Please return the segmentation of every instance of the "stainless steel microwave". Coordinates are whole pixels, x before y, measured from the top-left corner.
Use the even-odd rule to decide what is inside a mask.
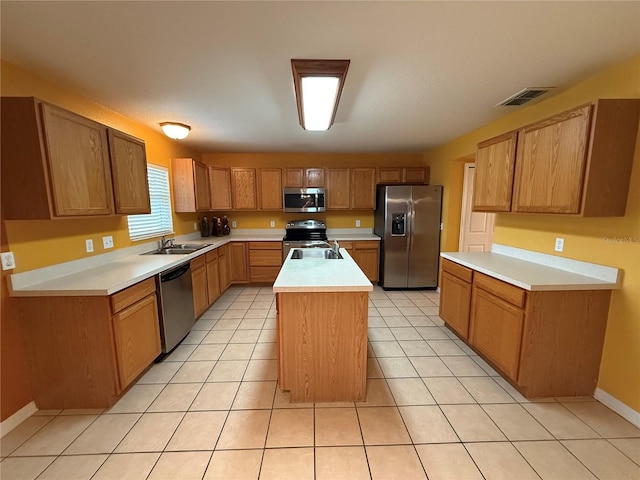
[[[326,196],[324,188],[285,188],[283,191],[283,212],[307,212],[311,213],[318,212],[326,212],[325,202]]]

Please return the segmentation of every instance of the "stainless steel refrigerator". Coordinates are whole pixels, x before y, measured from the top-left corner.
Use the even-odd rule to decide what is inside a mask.
[[[396,186],[378,186],[377,191],[377,198],[374,227],[374,233],[381,237],[380,284],[384,289],[397,288],[436,288],[438,283],[438,267],[439,263],[442,185],[398,185]]]

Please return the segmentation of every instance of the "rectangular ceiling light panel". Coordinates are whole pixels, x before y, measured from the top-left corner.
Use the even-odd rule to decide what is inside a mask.
[[[346,60],[301,60],[291,59],[298,113],[300,125],[306,130],[315,131],[327,131],[333,123],[350,61]]]

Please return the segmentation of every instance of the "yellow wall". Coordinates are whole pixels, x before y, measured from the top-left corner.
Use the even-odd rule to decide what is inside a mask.
[[[6,230],[9,245],[15,255],[17,267],[15,273],[99,254],[106,252],[102,247],[102,236],[113,235],[115,248],[124,248],[133,245],[129,239],[126,215],[108,218],[27,221],[5,221],[3,226]],[[111,110],[77,94],[68,86],[59,85],[49,81],[32,75],[9,63],[1,61],[1,84],[0,91],[3,96],[33,96],[130,134],[145,141],[148,162],[170,168],[170,158],[187,157],[200,159],[200,154],[175,141],[169,139],[159,132],[135,122]],[[178,235],[193,232],[193,223],[196,219],[196,214],[174,214],[174,230]],[[94,253],[85,253],[85,239],[93,239]]]
[[[353,167],[400,166],[423,166],[422,154],[392,153],[380,154],[358,153],[282,153],[206,153],[201,157],[205,163],[226,167],[251,167],[255,168],[266,167],[332,167],[336,168]],[[227,214],[230,220],[235,220],[238,228],[270,228],[270,221],[275,220],[275,228],[284,228],[287,221],[309,217],[326,221],[328,228],[355,228],[355,221],[360,220],[360,228],[373,228],[374,216],[372,211],[333,211],[320,214],[298,214],[279,212],[215,212]]]
[[[494,238],[494,242],[555,255],[553,248],[556,235],[565,238],[565,249],[561,256],[624,269],[623,288],[613,293],[598,386],[635,410],[640,412],[640,139],[636,149],[626,213],[625,217],[593,218],[578,218],[559,215],[497,214]],[[459,174],[459,162],[450,162],[474,153],[476,144],[481,141],[598,98],[640,98],[640,56],[636,56],[534,105],[523,107],[508,115],[424,154],[425,162],[430,165],[433,183],[442,183],[452,196],[461,196],[462,178]],[[457,250],[460,215],[460,207],[450,197],[445,221],[447,225],[443,250]]]

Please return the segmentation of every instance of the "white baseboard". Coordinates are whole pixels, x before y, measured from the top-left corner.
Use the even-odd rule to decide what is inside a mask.
[[[640,429],[640,412],[634,410],[630,407],[603,390],[597,387],[593,397],[627,420]]]
[[[3,437],[32,415],[38,410],[36,406],[34,401],[33,401],[23,407],[12,415],[0,423],[0,438]]]

